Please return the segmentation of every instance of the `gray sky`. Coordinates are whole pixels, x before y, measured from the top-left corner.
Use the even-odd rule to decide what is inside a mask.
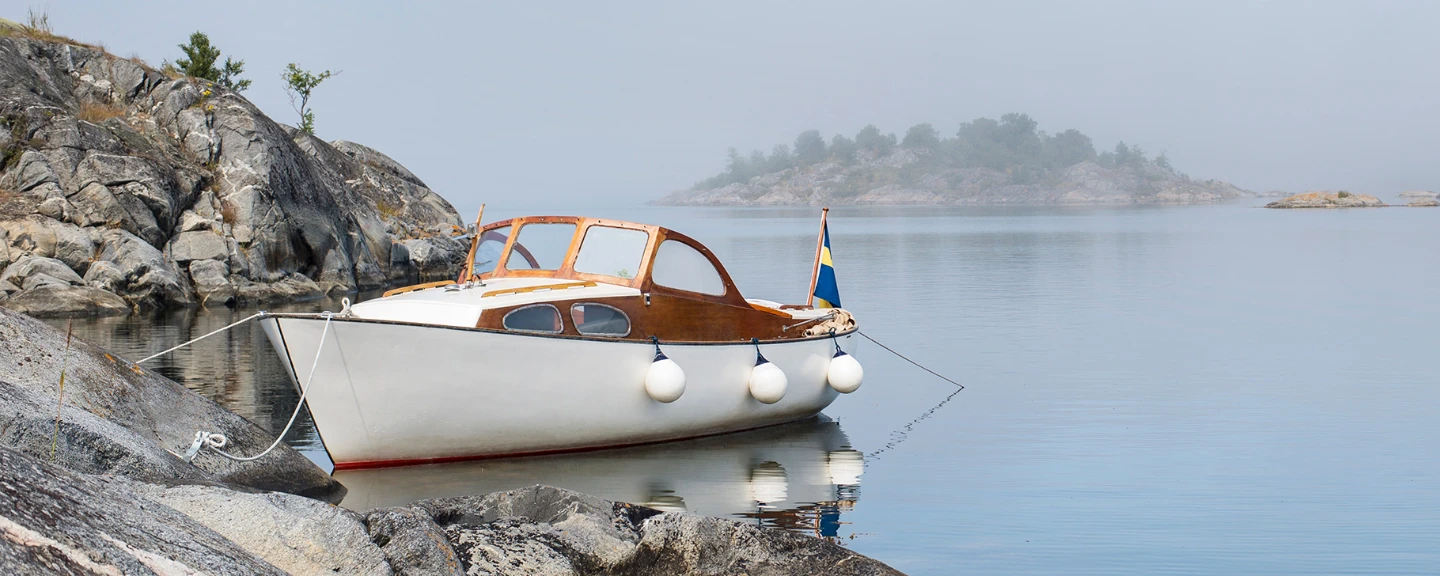
[[[1389,195],[1404,189],[1440,189],[1434,155],[1440,134],[1436,64],[1440,2],[1012,2],[838,2],[572,3],[270,2],[88,2],[52,0],[47,5],[55,31],[160,65],[193,30],[205,31],[226,54],[243,59],[254,84],[246,95],[278,121],[296,121],[277,77],[286,63],[345,71],[316,90],[317,132],[323,139],[349,139],[377,148],[405,164],[467,215],[482,201],[513,207],[577,206],[648,200],[720,171],[727,147],[768,149],[809,128],[852,135],[867,122],[900,134],[912,124],[928,121],[949,136],[963,120],[1026,111],[1050,132],[1077,127],[1106,149],[1121,139],[1170,156],[1176,167],[1197,177],[1221,178],[1254,190],[1336,188]],[[5,17],[23,21],[26,3],[10,0]]]

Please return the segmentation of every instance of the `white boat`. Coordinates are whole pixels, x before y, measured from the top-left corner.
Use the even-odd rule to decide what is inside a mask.
[[[320,436],[337,470],[608,448],[720,434],[798,420],[819,413],[842,392],[855,391],[864,375],[857,361],[839,350],[850,349],[856,326],[849,312],[744,299],[716,258],[698,241],[661,227],[590,218],[545,216],[518,218],[483,226],[475,236],[470,265],[459,279],[397,289],[334,314],[267,314],[261,324],[295,384],[301,387]]]

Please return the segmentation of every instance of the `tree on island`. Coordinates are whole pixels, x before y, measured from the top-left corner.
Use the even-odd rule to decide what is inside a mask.
[[[899,145],[904,148],[911,149],[939,150],[940,146],[940,140],[938,132],[928,123],[923,123],[911,127]]]
[[[896,135],[883,133],[874,125],[866,125],[852,139],[836,134],[827,146],[818,130],[804,130],[795,139],[793,153],[787,145],[778,145],[768,154],[756,149],[746,157],[733,148],[729,149],[725,170],[696,184],[695,189],[711,189],[748,181],[754,177],[830,161],[851,166],[863,158],[876,159],[887,157],[897,150],[922,151],[919,165],[937,168],[982,168],[1005,173],[1013,184],[1028,184],[1058,177],[1065,169],[1083,162],[1092,162],[1108,168],[1155,169],[1179,175],[1163,153],[1152,160],[1141,147],[1119,142],[1112,151],[1097,153],[1091,138],[1073,128],[1052,135],[1038,129],[1038,122],[1024,113],[1007,113],[998,120],[984,117],[960,124],[953,138],[943,138],[931,123],[920,123],[908,129],[903,140],[897,141]]]
[[[807,130],[799,134],[795,141],[795,156],[797,161],[803,165],[814,164],[825,160],[828,156],[826,145],[818,130]]]

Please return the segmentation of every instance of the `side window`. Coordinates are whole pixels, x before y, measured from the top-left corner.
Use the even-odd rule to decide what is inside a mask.
[[[476,275],[490,272],[494,270],[510,233],[511,227],[506,226],[484,232],[476,248],[474,262],[474,271]]]
[[[534,269],[549,270],[556,270],[563,264],[576,231],[576,225],[572,223],[533,223],[523,225],[519,230],[511,257],[507,259],[506,268],[512,270]],[[516,259],[517,252],[524,257]]]
[[[592,335],[622,337],[628,335],[630,331],[630,323],[627,315],[619,309],[606,305],[592,303],[572,304],[571,311],[572,321],[580,333],[586,335]]]
[[[514,331],[543,333],[559,333],[563,331],[563,325],[561,315],[557,308],[550,304],[536,304],[512,310],[503,317],[503,328]]]
[[[720,275],[705,255],[687,244],[673,240],[665,240],[657,250],[651,275],[655,283],[669,288],[711,295],[724,295],[725,288]]]

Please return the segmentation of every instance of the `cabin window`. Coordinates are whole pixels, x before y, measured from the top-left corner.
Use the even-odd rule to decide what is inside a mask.
[[[561,314],[555,306],[550,304],[535,304],[510,311],[503,318],[503,327],[509,330],[524,332],[547,333],[559,333],[563,331],[563,326]]]
[[[604,226],[590,226],[587,230],[573,268],[576,272],[605,275],[626,279],[634,278],[642,260],[648,240],[648,232],[641,230],[627,229]]]
[[[720,275],[708,258],[701,252],[687,244],[673,240],[665,240],[659,247],[655,256],[651,277],[656,284],[673,289],[712,295],[723,295],[726,289]]]
[[[588,335],[622,337],[628,335],[630,331],[630,322],[627,315],[617,308],[607,305],[592,303],[572,304],[571,311],[572,320],[577,329],[581,334]]]
[[[511,257],[506,260],[506,268],[510,270],[538,269],[545,270],[557,270],[564,262],[573,239],[576,227],[575,223],[532,223],[523,225],[519,230]],[[516,258],[518,252],[522,253],[520,258]]]
[[[480,241],[476,247],[474,262],[474,274],[488,273],[494,270],[511,230],[510,225],[483,232]]]

